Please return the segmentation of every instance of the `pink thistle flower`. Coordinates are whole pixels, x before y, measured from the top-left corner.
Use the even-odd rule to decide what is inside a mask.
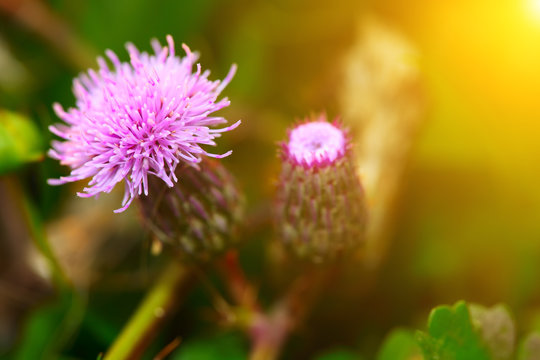
[[[106,54],[113,66],[111,70],[103,58],[98,58],[99,71],[90,70],[74,80],[73,86],[77,106],[65,111],[59,103],[54,104],[55,113],[67,124],[57,124],[48,129],[66,141],[54,141],[48,155],[71,168],[71,173],[58,179],[50,179],[48,184],[57,185],[91,178],[86,188],[76,195],[83,197],[95,196],[102,192],[108,193],[121,181],[125,181],[125,193],[121,208],[114,211],[121,212],[128,208],[133,199],[143,194],[148,195],[148,176],[157,176],[170,188],[179,180],[175,175],[175,169],[180,162],[198,164],[204,156],[221,158],[229,155],[232,151],[220,155],[207,152],[200,145],[216,145],[214,140],[222,133],[236,128],[241,122],[216,130],[213,126],[228,122],[223,118],[211,114],[231,104],[226,97],[218,101],[218,96],[231,80],[236,70],[234,64],[223,81],[209,81],[209,70],[203,72],[197,62],[195,73],[192,69],[199,56],[183,44],[186,56],[182,58],[176,56],[172,36],[167,36],[168,46],[163,46],[155,39],[151,42],[155,55],[139,52],[131,42],[126,45],[130,58],[130,62],[121,62],[113,51],[107,50]]]

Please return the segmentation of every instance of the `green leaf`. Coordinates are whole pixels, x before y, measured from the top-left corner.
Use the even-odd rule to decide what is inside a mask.
[[[24,203],[25,209],[33,240],[36,246],[48,261],[50,268],[53,282],[57,290],[57,296],[50,302],[43,305],[32,312],[24,325],[23,332],[18,346],[13,350],[10,359],[31,359],[56,360],[61,358],[61,354],[77,332],[82,321],[87,301],[87,294],[73,287],[66,278],[49,244],[43,222],[31,201],[25,194],[21,193]]]
[[[457,303],[452,307],[448,306],[441,306],[434,309],[430,315],[428,325],[428,333],[418,332],[417,339],[426,360],[487,360],[491,359],[490,353],[487,347],[483,342],[480,333],[474,328],[469,310],[465,302],[462,301]]]
[[[15,350],[11,358],[19,360],[30,359],[39,359],[48,360],[59,359],[60,355],[69,341],[71,340],[80,323],[85,306],[85,300],[78,294],[67,289],[60,292],[57,299],[54,302],[47,304],[33,312],[25,325],[23,336],[20,343]]]
[[[353,352],[348,350],[343,349],[339,349],[337,350],[333,350],[322,355],[317,356],[314,360],[360,360],[361,358],[360,356]]]
[[[520,360],[535,360],[540,359],[540,333],[532,333],[527,336],[521,345],[520,348],[519,354],[517,358]]]
[[[0,109],[0,175],[14,170],[23,164],[41,159],[43,156],[43,142],[40,132],[33,122],[28,118],[16,113]]]
[[[408,330],[398,329],[391,332],[386,338],[377,356],[377,360],[407,360],[418,359],[421,353],[421,351],[416,341],[414,334]]]
[[[491,308],[487,308],[476,304],[470,304],[469,309],[472,319],[473,325],[479,330],[484,343],[488,348],[494,360],[507,360],[511,358],[515,347],[515,326],[512,317],[506,307],[500,304]]]
[[[241,337],[235,334],[221,334],[216,336],[202,340],[198,339],[181,343],[178,350],[173,358],[175,360],[212,360],[216,359],[225,360],[244,360],[248,358],[248,355]]]

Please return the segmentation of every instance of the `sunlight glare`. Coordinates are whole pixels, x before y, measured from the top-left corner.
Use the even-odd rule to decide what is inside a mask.
[[[527,4],[526,11],[530,18],[536,22],[540,23],[540,0],[527,0]]]

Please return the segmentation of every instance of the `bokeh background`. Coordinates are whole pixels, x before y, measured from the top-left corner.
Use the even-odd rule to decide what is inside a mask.
[[[0,357],[25,359],[52,358],[93,359],[108,347],[142,297],[161,261],[148,253],[148,236],[140,231],[135,210],[112,216],[118,205],[118,193],[94,200],[80,199],[73,195],[83,184],[51,188],[45,180],[66,172],[44,154],[52,138],[46,127],[57,121],[51,103],[74,104],[70,81],[82,70],[96,65],[94,58],[110,48],[127,61],[124,45],[128,40],[147,52],[154,36],[164,42],[167,33],[199,52],[202,66],[212,70],[212,79],[223,78],[232,63],[238,64],[238,73],[225,92],[233,104],[221,113],[231,120],[242,119],[242,126],[222,139],[218,150],[235,149],[225,162],[244,188],[250,210],[266,214],[280,167],[276,147],[294,121],[314,113],[325,112],[332,118],[338,116],[354,131],[361,160],[373,150],[382,170],[376,184],[395,179],[382,202],[375,191],[370,197],[371,207],[381,207],[384,231],[349,267],[342,278],[328,289],[311,316],[287,344],[284,359],[312,358],[332,348],[347,348],[370,360],[387,333],[396,326],[423,328],[430,308],[462,299],[487,305],[506,303],[517,319],[519,333],[540,327],[540,101],[540,0],[396,1],[308,0],[90,1],[0,0],[0,283]],[[179,333],[187,346],[209,347],[212,342],[241,353],[248,345],[241,336],[223,332],[213,321],[211,305],[203,286],[196,286],[178,315],[158,337],[155,353]],[[270,223],[263,220],[240,251],[249,275],[261,286],[261,297],[269,302],[280,287],[273,283],[273,269],[264,252],[273,235]],[[64,285],[42,253],[48,254],[47,242],[74,288]],[[369,182],[373,170],[360,160],[359,174]],[[389,125],[372,133],[369,125],[386,117]],[[13,162],[12,146],[28,156]],[[378,147],[389,148],[389,156],[376,156]],[[182,360],[182,345],[173,357]]]

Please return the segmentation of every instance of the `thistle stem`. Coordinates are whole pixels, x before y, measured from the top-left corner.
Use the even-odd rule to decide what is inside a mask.
[[[254,317],[249,330],[249,334],[252,340],[252,348],[249,357],[250,360],[272,360],[277,359],[284,343],[291,329],[291,315],[288,310],[289,310],[285,304],[280,304],[270,313],[266,314],[260,313]]]
[[[186,289],[191,282],[193,270],[182,265],[173,259],[170,264],[166,267],[157,282],[143,300],[141,304],[122,331],[105,356],[103,360],[116,360],[137,359],[141,357],[146,349],[159,331],[160,328],[179,306]]]
[[[259,317],[254,320],[250,329],[250,334],[253,341],[253,345],[249,360],[272,360],[277,359],[290,333],[296,329],[304,320],[310,312],[318,299],[320,293],[325,287],[337,274],[338,267],[331,267],[329,268],[317,268],[307,269],[289,288],[281,300],[277,302],[272,311],[267,314],[259,314]]]
[[[235,301],[248,315],[240,317],[246,321],[237,321],[236,325],[238,325],[246,331],[252,342],[252,348],[249,356],[249,360],[273,360],[277,359],[288,336],[307,316],[316,302],[322,289],[336,277],[340,268],[338,263],[328,267],[322,267],[316,266],[308,268],[301,276],[292,283],[283,297],[266,313],[258,303],[256,290],[247,278],[238,259],[237,251],[231,250],[225,256],[220,265],[221,273],[232,297]]]
[[[231,250],[226,253],[223,260],[220,265],[230,294],[237,304],[251,311],[257,312],[260,308],[259,303],[258,305],[256,291],[247,278],[238,258],[238,252],[235,250]]]
[[[249,356],[249,360],[272,360],[276,359],[279,353],[280,347],[264,342],[260,342],[255,344]]]

